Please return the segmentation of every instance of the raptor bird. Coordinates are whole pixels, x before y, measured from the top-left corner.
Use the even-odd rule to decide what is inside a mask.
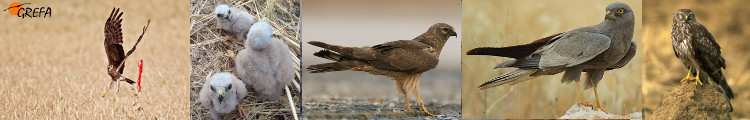
[[[124,12],[119,12],[119,8],[113,8],[113,9],[105,24],[105,28],[104,30],[105,36],[104,45],[105,51],[107,55],[109,63],[107,69],[108,73],[112,79],[109,87],[106,92],[102,96],[104,97],[116,82],[117,86],[117,92],[119,92],[119,81],[124,81],[130,84],[134,84],[136,82],[132,80],[123,76],[122,75],[124,68],[124,61],[135,51],[136,47],[141,40],[147,29],[150,24],[150,19],[147,24],[143,29],[142,33],[133,46],[125,55],[125,53],[122,46],[123,40],[121,25],[122,19],[120,18]]]
[[[295,77],[296,72],[295,64],[290,53],[289,47],[280,39],[272,38],[272,27],[266,20],[262,20],[254,24],[251,28],[250,28],[244,45],[245,49],[239,51],[235,58],[235,63],[237,72],[240,79],[255,92],[259,94],[259,97],[268,101],[276,101],[277,96],[281,96],[284,86],[290,84]]]
[[[687,76],[680,81],[682,82],[688,80],[695,80],[697,85],[698,84],[702,85],[701,80],[701,73],[702,73],[710,78],[713,85],[718,85],[727,98],[727,102],[732,109],[731,104],[729,101],[734,98],[733,92],[727,83],[722,71],[722,68],[726,68],[725,60],[721,55],[721,49],[709,31],[702,25],[698,23],[692,10],[688,9],[680,9],[675,12],[673,18],[673,23],[671,31],[672,44],[676,57],[680,59],[688,70]],[[693,78],[690,76],[696,76]]]
[[[255,23],[254,17],[248,13],[248,12],[238,8],[232,7],[222,4],[216,7],[214,11],[216,18],[218,28],[221,29],[226,30],[234,34],[237,40],[244,40],[245,35],[253,24]]]
[[[227,114],[233,111],[242,99],[246,96],[247,92],[246,86],[234,75],[230,73],[226,72],[222,72],[213,75],[210,79],[206,80],[201,89],[199,94],[200,94],[199,100],[204,108],[209,109],[209,118],[214,119],[219,119],[218,114]]]
[[[511,67],[519,69],[502,75],[484,83],[478,87],[482,90],[501,85],[507,84],[511,85],[540,76],[557,74],[565,71],[562,79],[562,83],[576,82],[579,104],[590,106],[588,103],[584,102],[581,96],[579,83],[581,73],[586,72],[585,89],[593,87],[596,98],[596,108],[603,110],[600,105],[596,88],[598,83],[602,78],[606,70],[616,69],[625,66],[632,58],[635,54],[636,50],[636,43],[632,40],[634,29],[634,14],[631,8],[625,3],[618,2],[610,4],[606,8],[606,14],[603,21],[596,25],[579,28],[569,31],[552,35],[532,42],[528,44],[498,48],[490,47],[475,48],[467,52],[467,55],[487,55],[513,58],[516,60],[510,60],[501,63],[494,68],[504,68]]]
[[[457,36],[453,27],[444,23],[438,23],[431,26],[426,32],[411,40],[403,40],[393,41],[373,46],[357,47],[347,47],[322,43],[324,42],[312,41],[307,43],[325,49],[314,53],[314,55],[323,58],[331,60],[336,62],[312,65],[305,68],[312,73],[317,73],[339,71],[350,70],[367,72],[374,75],[382,75],[387,76],[394,80],[396,88],[405,98],[407,106],[407,110],[411,111],[409,105],[408,92],[416,95],[418,99],[423,111],[432,116],[434,116],[426,110],[419,95],[419,86],[421,74],[436,67],[438,63],[440,53],[446,41],[452,36]]]

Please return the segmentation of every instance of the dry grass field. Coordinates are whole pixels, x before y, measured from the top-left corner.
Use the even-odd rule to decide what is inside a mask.
[[[273,28],[273,36],[280,39],[271,39],[274,40],[283,40],[290,48],[289,54],[293,55],[297,66],[299,66],[300,40],[299,17],[299,10],[300,0],[219,0],[215,1],[209,0],[195,0],[190,2],[190,21],[191,25],[190,38],[190,59],[191,63],[190,82],[191,97],[190,100],[190,119],[205,119],[209,110],[202,107],[198,99],[198,94],[206,80],[207,76],[220,72],[231,72],[236,75],[234,58],[238,52],[244,48],[244,40],[235,40],[234,36],[227,32],[223,32],[216,29],[216,16],[213,12],[216,6],[220,4],[226,4],[231,7],[236,7],[246,10],[258,20],[266,17]],[[224,119],[294,119],[294,114],[300,113],[299,106],[300,97],[299,80],[299,70],[295,79],[297,85],[289,85],[290,93],[293,98],[294,106],[290,105],[286,93],[278,97],[278,102],[264,102],[253,96],[252,89],[249,90],[249,96],[242,99],[235,112],[220,117]],[[293,107],[296,111],[291,111]]]
[[[697,21],[702,24],[711,32],[715,39],[722,49],[722,55],[726,59],[727,69],[724,70],[725,77],[735,94],[735,98],[731,101],[735,111],[730,114],[735,119],[746,119],[750,118],[750,108],[745,106],[750,106],[750,93],[742,91],[750,91],[750,56],[746,52],[750,51],[750,42],[746,42],[750,35],[750,25],[743,23],[750,21],[750,9],[746,8],[750,1],[742,0],[702,1],[703,0],[685,1],[660,0],[658,1],[648,1],[643,4],[646,11],[651,11],[643,16],[644,51],[644,80],[643,91],[644,99],[644,115],[648,116],[660,106],[664,95],[679,85],[679,81],[688,73],[681,61],[675,57],[672,47],[670,33],[673,15],[676,10],[685,8],[693,10]]]
[[[0,15],[2,29],[0,29],[0,62],[0,96],[0,119],[189,119],[189,101],[188,76],[189,72],[188,43],[189,24],[188,19],[188,2],[184,1],[139,0],[129,1],[20,1],[31,3],[26,7],[36,7],[49,6],[52,10],[52,17],[42,18],[28,18],[22,19],[3,11]],[[103,47],[104,35],[104,24],[113,7],[117,7],[124,12],[122,26],[124,38],[124,47],[126,51],[132,47],[150,17],[151,25],[136,50],[126,62],[124,76],[135,79],[138,71],[138,61],[142,59],[144,63],[143,67],[142,90],[136,99],[133,95],[137,93],[134,86],[122,82],[120,94],[114,94],[114,88],[104,99],[102,95],[112,79],[106,73],[107,59]],[[8,5],[12,1],[5,1],[0,3]],[[139,105],[133,106],[135,101],[140,101]],[[112,101],[115,95],[117,101]],[[142,107],[141,111],[136,109]]]
[[[561,84],[562,74],[540,77],[519,83],[513,86],[499,86],[485,90],[479,90],[477,86],[493,78],[513,70],[512,68],[492,69],[497,64],[510,59],[490,56],[469,56],[464,54],[469,50],[479,47],[498,47],[525,44],[543,37],[581,27],[597,24],[603,20],[606,6],[617,1],[611,0],[603,1],[581,0],[550,1],[540,0],[513,1],[505,0],[501,1],[463,1],[462,13],[463,19],[462,58],[462,98],[464,119],[498,118],[557,118],[565,114],[566,110],[578,102],[575,83]],[[635,57],[623,68],[606,72],[597,89],[599,94],[600,101],[607,112],[620,115],[625,115],[635,112],[640,112],[642,107],[641,100],[641,55],[643,55],[643,43],[641,39],[641,22],[642,9],[640,0],[622,1],[631,7],[635,13],[635,31],[633,40],[638,44],[638,50]],[[593,89],[582,90],[584,101],[591,102],[595,100]]]

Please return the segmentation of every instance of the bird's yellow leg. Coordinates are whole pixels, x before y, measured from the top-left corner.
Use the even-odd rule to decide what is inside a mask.
[[[109,89],[106,89],[104,94],[101,96],[104,97],[108,94]]]
[[[418,95],[417,95],[419,102],[424,112],[425,112],[429,115],[433,117],[434,117],[436,116],[427,111],[423,104],[420,96]]]
[[[109,93],[107,92],[111,89],[113,82],[110,82],[110,87],[109,85],[108,89],[106,89],[104,94],[101,96],[104,97]]]
[[[607,113],[605,109],[602,108],[599,101],[597,89],[596,85],[593,86],[593,87],[596,98],[596,102],[597,106],[592,108],[597,108],[601,110],[606,113]]]
[[[578,104],[586,106],[589,106],[590,108],[591,104],[587,102],[585,102],[583,101],[582,96],[580,89],[580,87],[579,82],[576,82],[577,91],[577,95],[579,99],[579,103]]]
[[[104,97],[105,97],[109,90],[107,90],[109,89],[105,90],[105,93],[101,96]]]
[[[119,89],[120,85],[119,87],[120,79],[119,77],[115,82],[116,82],[116,88],[117,86],[116,90],[115,97],[114,95],[113,101],[116,101],[117,95],[119,93]]]
[[[405,97],[406,107],[409,112],[413,111],[410,109],[410,108],[408,96],[408,94],[405,94]]]
[[[695,78],[696,82],[696,84],[702,85],[702,83],[700,79],[700,71],[701,70],[697,71],[697,74]]]
[[[687,76],[680,81],[681,83],[685,81],[685,80],[689,80],[691,76],[690,77],[691,73],[691,69],[688,69]]]

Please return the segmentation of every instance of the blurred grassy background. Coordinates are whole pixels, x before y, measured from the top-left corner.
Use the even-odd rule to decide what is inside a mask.
[[[17,2],[32,3],[25,7],[51,7],[53,16],[45,18],[19,18],[4,11],[0,13],[1,25],[5,26],[0,31],[0,49],[0,84],[0,114],[0,119],[171,119],[188,119],[189,96],[188,79],[189,65],[188,57],[189,37],[188,1],[135,0],[131,1],[59,1],[27,0]],[[127,78],[138,79],[138,61],[143,59],[142,91],[139,96],[140,105],[132,106],[138,99],[134,97],[136,85],[122,83],[120,94],[114,94],[114,88],[105,98],[101,97],[111,80],[106,71],[107,61],[103,46],[104,36],[104,24],[113,7],[117,7],[124,12],[122,26],[124,38],[123,45],[126,51],[131,49],[150,17],[152,22],[137,49],[127,61],[124,74]],[[14,1],[4,1],[0,4],[7,5]],[[117,100],[113,101],[113,96],[117,96]],[[140,106],[143,110],[135,110]]]
[[[460,34],[461,32],[460,1],[450,0],[435,1],[431,0],[413,1],[359,1],[337,0],[317,0],[312,2],[308,1],[302,2],[302,68],[315,64],[327,63],[332,61],[311,55],[322,49],[306,43],[309,41],[322,41],[330,44],[359,47],[364,46],[370,46],[396,40],[410,40],[425,32],[432,25],[440,22],[449,24]],[[307,70],[302,70],[303,103],[312,98],[335,99],[351,98],[368,99],[390,99],[397,100],[403,103],[403,97],[396,91],[393,80],[383,76],[375,76],[364,72],[350,71],[310,74]],[[425,105],[429,108],[429,104],[458,104],[460,100],[460,70],[458,66],[460,60],[459,51],[460,36],[457,38],[451,37],[447,42],[444,48],[437,68],[422,74],[420,93]],[[411,95],[412,107],[416,107],[416,97]]]
[[[670,35],[673,15],[676,10],[685,8],[692,9],[695,14],[697,21],[706,27],[712,34],[717,42],[722,48],[722,54],[726,60],[727,68],[724,73],[728,83],[731,87],[735,94],[735,98],[731,101],[735,111],[730,115],[736,119],[746,119],[750,118],[750,108],[744,106],[750,106],[750,93],[742,91],[750,90],[750,56],[746,52],[750,50],[750,43],[744,41],[750,37],[750,26],[743,22],[750,22],[750,9],[746,9],[750,1],[744,0],[725,0],[713,1],[691,0],[660,0],[658,1],[648,1],[643,3],[645,10],[650,12],[644,15],[644,27],[643,31],[645,43],[644,66],[645,71],[643,91],[644,99],[644,115],[648,116],[660,106],[664,95],[679,85],[679,81],[686,76],[687,72],[680,60],[675,57],[672,47]]]
[[[609,0],[604,1],[582,0],[550,1],[544,0],[532,0],[518,1],[473,0],[462,2],[463,27],[462,58],[462,98],[464,118],[469,119],[494,118],[556,118],[561,116],[573,105],[577,103],[575,84],[561,84],[561,74],[550,76],[540,77],[511,86],[500,86],[485,90],[479,90],[477,86],[497,76],[516,69],[491,69],[500,62],[511,59],[506,58],[487,56],[467,56],[464,52],[479,47],[499,47],[523,44],[557,33],[568,31],[573,29],[597,24],[603,20],[606,6],[617,1]],[[622,68],[606,72],[598,88],[600,101],[608,112],[614,114],[624,115],[634,112],[640,112],[642,107],[641,100],[641,56],[643,52],[641,38],[641,21],[642,9],[640,0],[624,1],[635,11],[635,31],[633,40],[639,45],[636,57],[632,59],[628,65]],[[582,90],[584,101],[595,102],[593,90]]]

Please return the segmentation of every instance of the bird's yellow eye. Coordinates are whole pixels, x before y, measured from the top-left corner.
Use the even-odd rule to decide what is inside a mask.
[[[625,11],[623,9],[619,9],[617,12],[619,14],[621,14]]]

